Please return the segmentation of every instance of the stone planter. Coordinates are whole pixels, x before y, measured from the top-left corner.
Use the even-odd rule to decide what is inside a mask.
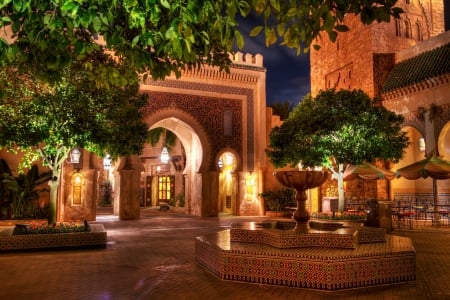
[[[4,226],[0,230],[0,252],[4,252],[34,250],[71,249],[69,248],[102,248],[106,247],[107,239],[107,233],[102,224],[90,224],[91,230],[86,232],[60,233],[34,234],[13,234],[15,226]]]

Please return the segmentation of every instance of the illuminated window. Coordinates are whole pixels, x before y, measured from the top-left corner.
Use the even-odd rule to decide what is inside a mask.
[[[82,173],[78,172],[77,172],[72,175],[71,183],[72,185],[72,204],[75,205],[81,205],[82,203],[82,185],[84,185],[84,177]]]
[[[161,201],[170,201],[173,196],[173,192],[174,181],[173,176],[158,176],[158,199]]]

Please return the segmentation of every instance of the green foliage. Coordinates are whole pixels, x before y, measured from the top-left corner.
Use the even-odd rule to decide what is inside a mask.
[[[364,24],[383,21],[388,22],[391,16],[398,16],[401,10],[393,7],[395,0],[341,1],[327,2],[317,1],[243,0],[189,0],[129,1],[69,0],[59,1],[37,0],[1,0],[0,5],[0,29],[11,28],[13,43],[0,39],[0,66],[13,65],[19,69],[49,79],[62,76],[60,71],[73,64],[81,64],[90,79],[102,85],[132,84],[136,72],[158,79],[164,78],[172,72],[179,76],[181,70],[197,67],[205,63],[227,69],[231,62],[228,55],[235,45],[242,49],[245,40],[240,31],[237,16],[245,17],[252,13],[260,16],[260,24],[251,32],[252,36],[264,33],[267,47],[278,42],[289,47],[307,51],[314,40],[324,31],[334,42],[338,32],[344,32],[348,30],[343,21],[345,15],[350,12],[359,15]],[[122,66],[129,66],[128,72],[119,72],[117,68],[94,58],[105,50],[113,52]]]
[[[4,64],[17,64],[22,68],[32,68],[38,72],[38,65],[43,72],[51,72],[76,62],[90,62],[90,58],[105,49],[113,51],[120,61],[135,71],[143,73],[148,71],[154,79],[163,78],[173,72],[179,75],[180,69],[195,67],[205,62],[214,65],[225,67],[229,64],[228,54],[232,49],[234,40],[240,45],[242,38],[236,29],[236,14],[246,14],[249,9],[247,1],[240,0],[228,1],[205,1],[201,0],[179,1],[168,0],[154,1],[104,1],[92,0],[80,1],[17,0],[0,2],[1,19],[0,27],[11,26],[14,35],[19,38],[11,45],[0,43],[0,62]],[[108,69],[102,64],[93,64],[86,67],[93,71],[104,72]],[[127,75],[117,72],[114,75],[126,81]],[[97,43],[99,35],[104,39],[104,46]]]
[[[251,6],[256,14],[262,17],[263,25],[256,26],[251,32],[251,36],[256,36],[261,33],[264,33],[267,47],[280,41],[280,44],[288,47],[297,49],[297,53],[308,52],[311,45],[316,49],[320,47],[314,43],[316,39],[321,37],[322,32],[326,33],[329,39],[334,42],[339,32],[345,32],[350,29],[343,22],[346,14],[352,13],[360,16],[360,19],[363,24],[369,24],[375,21],[380,22],[389,22],[392,16],[399,17],[403,11],[399,8],[393,7],[397,1],[393,0],[384,1],[376,0],[362,1],[358,0],[326,2],[328,1],[295,1],[269,0],[252,0]]]
[[[25,227],[19,234],[43,234],[66,233],[85,232],[90,231],[90,227],[86,221],[82,223],[75,222],[69,223],[58,223],[53,226],[47,226],[46,222],[41,223],[33,221],[33,222]]]
[[[175,198],[175,203],[179,202],[178,203],[179,208],[180,207],[184,207],[185,205],[185,196],[184,192],[180,192],[182,193],[177,194]]]
[[[404,148],[408,146],[408,139],[405,132],[401,131],[403,117],[387,110],[369,97],[362,90],[341,90],[337,92],[333,90],[321,91],[315,99],[309,95],[305,97],[297,108],[293,111],[288,119],[279,127],[274,128],[270,134],[270,148],[267,152],[273,164],[277,167],[288,165],[296,166],[300,161],[305,167],[324,166],[332,169],[341,164],[360,164],[364,161],[373,161],[377,159],[396,161],[402,157]]]
[[[162,136],[163,138],[163,145],[167,147],[169,152],[170,152],[175,145],[177,137],[176,136],[172,131],[166,129],[161,127],[157,127],[148,131],[146,138],[146,142],[150,143],[153,147],[157,145],[161,138]]]
[[[11,193],[12,199],[11,207],[12,211],[12,218],[15,219],[36,218],[37,217],[36,213],[40,210],[37,202],[42,192],[48,192],[48,187],[43,188],[40,186],[50,180],[52,173],[50,172],[39,173],[37,165],[33,165],[27,174],[20,174],[16,177],[4,174],[3,182]]]
[[[283,211],[286,207],[291,206],[296,206],[295,195],[295,190],[287,188],[283,188],[275,191],[267,191],[258,195],[263,198],[266,208],[266,210],[271,211]]]
[[[3,181],[6,176],[11,176],[11,171],[7,163],[4,159],[0,159],[0,219],[3,219],[5,216],[7,219],[11,217],[12,212],[11,211],[10,205],[12,202],[12,196],[10,191],[7,186]]]
[[[84,148],[103,156],[108,153],[114,158],[141,153],[147,131],[147,126],[142,120],[142,113],[141,109],[147,102],[147,96],[139,93],[137,83],[123,87],[99,88],[78,70],[65,70],[65,77],[53,86],[48,86],[36,79],[27,77],[27,85],[18,85],[17,81],[21,79],[7,69],[2,69],[0,75],[4,79],[0,101],[0,146],[18,147],[28,153],[24,159],[28,164],[39,157],[51,168],[65,159],[70,149],[76,146]]]

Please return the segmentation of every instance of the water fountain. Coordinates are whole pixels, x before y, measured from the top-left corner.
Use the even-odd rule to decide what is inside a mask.
[[[334,290],[400,282],[415,280],[415,250],[409,238],[387,234],[384,228],[365,227],[362,223],[346,222],[327,222],[311,221],[305,206],[307,190],[319,186],[328,179],[329,175],[326,171],[301,170],[303,171],[281,171],[274,174],[281,184],[296,190],[297,209],[293,214],[294,221],[282,220],[268,220],[261,222],[246,222],[231,224],[231,228],[211,235],[196,238],[195,251],[196,261],[221,279],[266,284],[283,285],[328,290]]]

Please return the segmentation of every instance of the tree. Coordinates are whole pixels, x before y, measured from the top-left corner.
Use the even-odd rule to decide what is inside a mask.
[[[361,90],[341,90],[337,92],[333,90],[321,91],[315,98],[307,95],[280,127],[275,127],[270,134],[270,143],[267,153],[273,164],[277,167],[282,167],[287,165],[296,166],[301,163],[304,168],[309,167],[323,166],[329,169],[338,181],[339,205],[339,211],[344,209],[343,172],[349,164],[357,165],[365,161],[384,160],[396,162],[403,156],[403,149],[408,146],[408,138],[405,132],[401,131],[403,117],[385,109]]]
[[[0,0],[0,66],[13,65],[21,71],[39,75],[43,78],[57,76],[67,66],[76,63],[100,85],[133,83],[135,72],[157,79],[162,79],[173,72],[179,76],[181,70],[198,67],[204,63],[226,69],[231,63],[229,56],[235,45],[242,50],[244,42],[237,20],[239,16],[245,17],[252,13],[260,17],[260,24],[252,30],[251,36],[264,33],[267,46],[278,43],[294,48],[307,51],[315,39],[320,37],[320,32],[326,32],[333,42],[338,33],[349,29],[343,23],[346,13],[358,14],[364,24],[369,24],[376,20],[389,22],[391,16],[399,16],[401,9],[394,7],[396,0],[305,1],[257,0],[152,0],[146,1],[120,0]],[[119,72],[114,66],[106,65],[101,61],[92,61],[91,57],[105,51],[114,53],[119,64],[128,66],[128,72]]]
[[[50,201],[49,224],[54,224],[56,220],[57,190],[59,185],[62,166],[72,148],[76,146],[86,149],[97,154],[102,157],[108,153],[114,159],[118,157],[132,155],[141,153],[147,132],[147,126],[143,122],[141,109],[147,102],[147,96],[139,93],[139,87],[137,83],[121,87],[99,88],[82,72],[65,69],[63,78],[53,85],[49,86],[35,78],[23,75],[19,78],[14,70],[2,68],[0,74],[0,145],[12,150],[21,150],[24,154],[20,168],[29,167],[32,162],[40,158],[44,166],[48,167],[52,172],[52,179],[49,183],[50,187]],[[104,60],[104,64],[113,64],[107,56],[103,55],[97,59]]]

